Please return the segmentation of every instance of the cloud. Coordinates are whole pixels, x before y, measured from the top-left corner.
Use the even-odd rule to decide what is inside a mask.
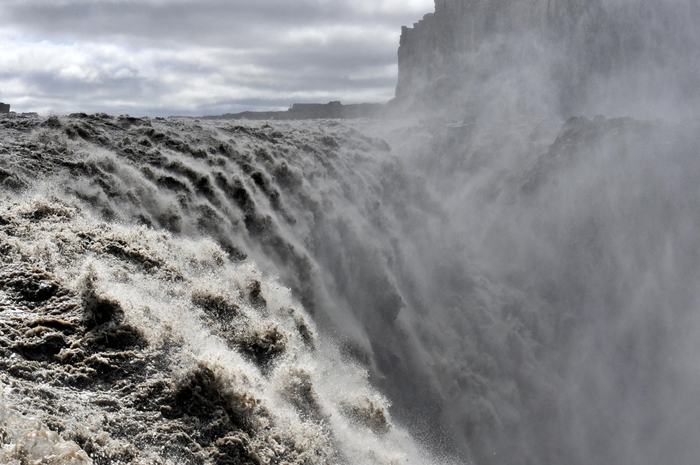
[[[247,109],[285,108],[292,102],[338,99],[348,102],[387,100],[392,97],[396,78],[396,52],[401,25],[411,23],[432,8],[432,0],[125,0],[4,0],[0,6],[0,100],[8,101],[21,111],[61,112],[82,111],[128,112],[134,114],[210,114]]]

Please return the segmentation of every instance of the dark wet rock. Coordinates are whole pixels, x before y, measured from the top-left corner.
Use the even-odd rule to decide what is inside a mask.
[[[124,318],[124,313],[119,302],[99,294],[96,288],[96,283],[97,279],[94,271],[90,270],[83,279],[81,297],[83,307],[86,326],[91,329],[109,323],[120,321]]]
[[[244,354],[251,358],[256,364],[262,368],[268,368],[274,360],[285,352],[287,344],[287,337],[277,327],[270,327],[262,330],[255,330],[237,337],[234,340],[235,346]]]
[[[325,136],[321,138],[321,143],[327,147],[332,149],[336,149],[340,148],[338,143],[333,137],[329,136]]]
[[[296,328],[304,343],[311,349],[315,349],[315,337],[312,330],[310,329],[309,324],[305,320],[297,311],[293,309],[289,309],[289,315],[293,320],[295,324]]]
[[[267,304],[262,291],[261,283],[258,281],[253,281],[248,285],[247,289],[247,296],[250,303],[259,308],[264,308]]]
[[[85,344],[95,350],[112,350],[121,351],[146,345],[146,343],[139,329],[133,326],[126,324],[117,324],[115,325],[110,325],[97,329],[95,329],[87,333],[84,339]]]
[[[252,432],[255,428],[255,416],[260,408],[257,401],[248,395],[239,393],[213,369],[205,365],[201,365],[177,380],[165,395],[161,412],[165,418],[174,419],[181,419],[198,422],[199,428],[195,429],[200,445],[208,445],[230,433],[239,431]]]
[[[190,191],[189,187],[183,182],[173,177],[169,176],[163,176],[158,178],[156,182],[158,186],[175,191],[180,192],[184,192],[189,193]]]
[[[53,276],[44,271],[34,268],[25,268],[14,266],[10,266],[0,270],[0,288],[14,297],[15,302],[26,305],[30,307],[34,307],[52,299],[51,298],[64,296],[65,292],[60,287]]]
[[[353,402],[346,402],[342,407],[343,413],[356,422],[370,429],[376,434],[380,435],[388,433],[391,427],[386,409],[367,398],[363,398]]]
[[[146,119],[142,118],[127,116],[118,116],[117,122],[122,128],[127,129],[131,128],[133,126],[150,126],[150,122]]]
[[[321,420],[324,416],[320,406],[318,397],[314,389],[309,372],[298,369],[292,371],[287,375],[286,384],[283,394],[286,400],[292,404],[301,414],[315,420]]]
[[[2,266],[1,290],[12,297],[18,309],[23,307],[37,316],[9,319],[4,319],[3,337],[0,337],[0,351],[7,349],[30,361],[44,363],[48,369],[52,363],[66,366],[63,371],[58,370],[53,374],[51,383],[81,387],[89,386],[99,381],[129,378],[143,368],[143,358],[128,350],[147,347],[140,331],[123,322],[124,314],[118,302],[99,295],[95,288],[96,277],[90,274],[83,281],[83,291],[80,297],[75,295],[48,273],[15,266]],[[7,366],[8,372],[19,378],[33,380],[32,373],[18,364]]]
[[[31,328],[37,328],[37,327],[53,329],[65,334],[72,334],[78,329],[76,324],[72,322],[56,318],[45,317],[41,317],[34,320],[27,325]]]
[[[66,219],[72,217],[72,213],[71,209],[65,207],[58,203],[38,203],[29,211],[24,214],[25,217],[37,222],[49,219],[58,219],[56,220]]]
[[[54,116],[50,116],[41,126],[46,127],[52,129],[58,129],[62,127],[62,125],[61,121],[58,117]]]
[[[12,350],[30,360],[51,360],[55,356],[59,354],[61,350],[68,345],[66,338],[63,334],[52,332],[45,334],[36,334],[31,337],[25,335],[25,339],[21,342],[13,346]]]
[[[124,322],[124,311],[118,301],[101,294],[96,290],[96,278],[94,272],[90,270],[83,278],[81,296],[85,325],[88,330],[84,338],[84,344],[92,350],[125,350],[146,345],[145,340],[138,329]]]
[[[130,463],[137,458],[137,452],[131,448],[125,447],[115,448],[108,444],[104,437],[96,437],[82,432],[71,433],[71,439],[77,444],[90,456],[95,465],[110,465],[120,463]]]
[[[157,268],[162,268],[163,264],[157,259],[150,256],[145,252],[133,248],[119,241],[113,241],[104,245],[104,251],[118,258],[135,264],[147,270],[151,270]]]
[[[202,291],[199,291],[192,294],[192,302],[196,305],[203,309],[210,315],[219,321],[225,322],[230,321],[234,318],[240,316],[240,307],[225,296]]]
[[[301,186],[303,182],[302,174],[291,169],[288,163],[283,162],[275,166],[274,175],[278,183],[282,186],[290,189],[297,188]]]
[[[212,458],[215,465],[262,465],[261,461],[254,452],[249,439],[245,434],[229,434],[215,441],[215,451]]]

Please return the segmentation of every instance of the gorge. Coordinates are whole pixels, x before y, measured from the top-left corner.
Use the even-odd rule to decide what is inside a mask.
[[[427,465],[460,463],[512,465],[553,464],[694,465],[700,455],[700,371],[696,360],[700,345],[700,261],[698,71],[698,6],[687,0],[540,0],[532,1],[437,0],[435,12],[402,33],[394,114],[375,119],[251,121],[74,114],[57,116],[0,115],[0,377],[0,461],[13,464],[298,464]]]

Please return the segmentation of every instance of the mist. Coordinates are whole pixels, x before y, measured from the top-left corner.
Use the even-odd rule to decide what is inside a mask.
[[[693,181],[698,166],[697,107],[699,96],[697,6],[687,2],[539,2],[526,8],[517,2],[500,3],[438,2],[437,11],[405,35],[400,52],[399,103],[410,102],[425,112],[410,129],[387,136],[406,168],[433,201],[425,217],[401,230],[410,233],[396,242],[410,245],[410,262],[402,262],[401,272],[409,275],[400,292],[408,304],[402,311],[416,350],[416,367],[406,369],[400,393],[389,389],[393,398],[404,399],[413,372],[427,371],[416,383],[428,387],[436,404],[426,403],[419,417],[438,416],[444,435],[453,439],[455,448],[477,463],[693,463],[699,452],[695,443],[700,417],[693,400],[698,390],[698,371],[692,360],[696,344],[698,258],[695,251],[699,199]],[[411,207],[426,203],[407,194],[399,195]],[[409,393],[405,403],[415,403],[417,393]]]
[[[213,390],[241,389],[265,408],[246,421],[272,425],[200,433],[167,417],[142,423],[185,439],[172,460],[211,463],[231,453],[230,438],[268,456],[250,454],[251,463],[300,463],[445,464],[695,464],[700,456],[700,368],[696,360],[700,342],[700,190],[696,187],[700,169],[700,56],[700,8],[691,0],[553,0],[493,2],[439,0],[435,12],[401,34],[397,93],[380,119],[251,122],[247,121],[133,118],[80,114],[48,118],[29,114],[1,120],[9,141],[0,175],[8,219],[0,222],[0,242],[8,244],[14,266],[46,266],[66,294],[84,292],[88,254],[103,292],[120,303],[126,321],[147,335],[148,344],[132,349],[166,390],[150,391],[150,383],[121,369],[119,382],[151,399],[148,407],[175,415],[169,395],[207,368],[217,373]],[[73,417],[51,411],[36,395],[27,411],[84,449],[84,436],[106,435],[140,448],[145,440],[127,438],[117,424],[141,421],[139,401],[105,383],[84,388],[87,397],[101,391],[124,407],[119,414],[81,403],[81,415],[108,414],[110,421],[77,435]],[[83,369],[82,358],[58,369],[53,355],[37,362],[48,374],[49,391],[64,406],[71,401],[62,372]],[[135,238],[155,271],[138,268],[144,257],[96,245],[78,246],[85,224],[101,245],[118,237]],[[246,316],[244,322],[196,302],[202,288]],[[25,393],[41,379],[16,377],[8,365],[0,382]],[[66,205],[71,215],[42,214],[41,203]],[[16,338],[0,341],[5,353],[21,355]],[[205,423],[213,418],[209,410],[187,413]],[[274,329],[288,338],[285,347],[274,346]],[[204,271],[195,264],[199,249],[207,250]],[[0,279],[12,306],[22,303]],[[90,447],[111,454],[117,446],[107,443]],[[73,344],[91,355],[88,337]],[[265,448],[280,433],[285,446]],[[63,239],[70,254],[48,245]],[[173,305],[182,324],[169,325]],[[239,376],[251,381],[235,387]]]

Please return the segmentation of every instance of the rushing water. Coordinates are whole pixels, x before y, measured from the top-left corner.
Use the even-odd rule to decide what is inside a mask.
[[[694,401],[700,385],[694,357],[697,350],[698,256],[697,125],[600,118],[513,123],[506,132],[474,122],[326,122],[255,124],[136,119],[76,115],[62,118],[15,116],[3,118],[0,300],[2,311],[3,454],[8,461],[51,455],[46,463],[182,463],[445,463],[451,455],[479,463],[693,463],[700,412]]]
[[[313,227],[312,216],[328,208],[329,197],[351,194],[343,186],[318,178],[318,191],[312,188],[317,171],[342,171],[376,145],[386,151],[386,146],[346,128],[288,128],[287,136],[273,130],[216,123],[205,128],[194,124],[91,118],[55,120],[13,117],[5,119],[3,182],[9,189],[2,197],[0,293],[3,401],[2,405],[3,463],[133,463],[378,463],[434,463],[391,417],[388,400],[370,386],[366,369],[335,341],[321,334],[299,298],[308,301],[319,314],[330,299],[317,265],[304,243]],[[288,279],[298,297],[243,253],[260,258],[260,265]],[[70,140],[86,130],[94,131],[95,141]],[[353,143],[341,154],[336,136]],[[282,188],[297,194],[283,197]]]
[[[436,99],[429,116],[359,121],[245,122],[77,115],[57,117],[0,116],[0,438],[0,461],[15,464],[444,464],[548,464],[695,465],[700,454],[700,370],[696,359],[700,346],[700,190],[700,124],[697,119],[697,60],[690,51],[699,34],[688,26],[699,11],[689,3],[619,0],[585,10],[574,0],[566,3],[583,15],[572,38],[598,37],[592,49],[564,41],[568,49],[527,27],[515,37],[496,28],[476,50],[443,57],[453,72],[447,112]],[[601,14],[608,16],[608,37],[591,26]],[[572,108],[590,117],[567,118]],[[521,9],[506,17],[519,22]]]

